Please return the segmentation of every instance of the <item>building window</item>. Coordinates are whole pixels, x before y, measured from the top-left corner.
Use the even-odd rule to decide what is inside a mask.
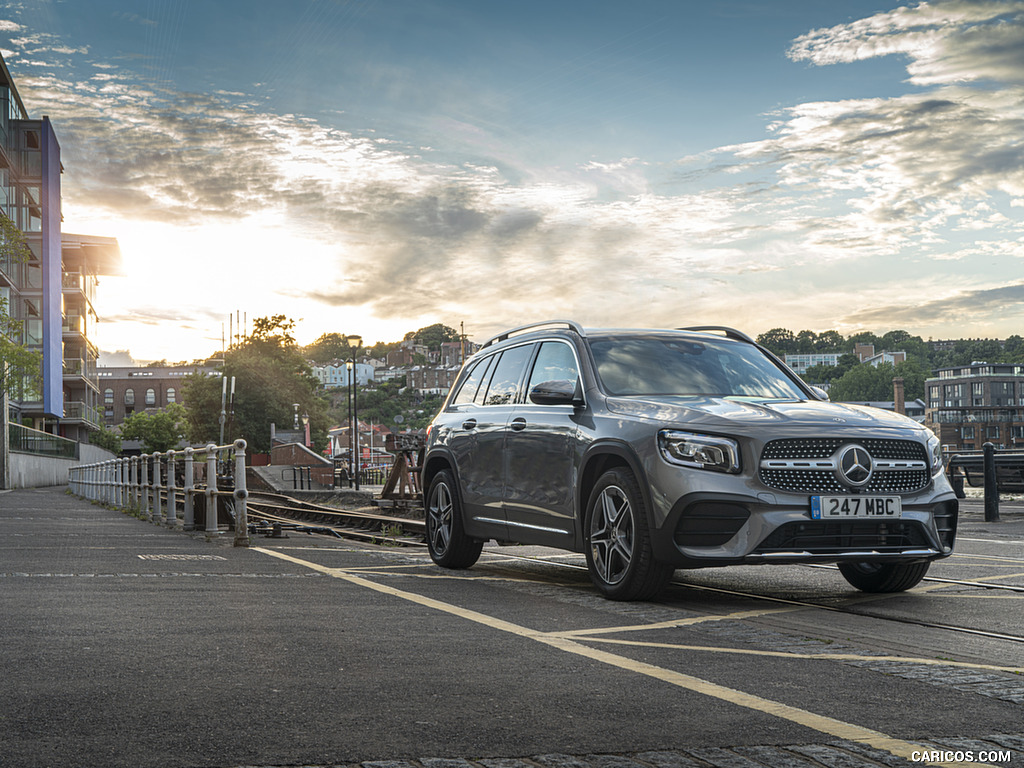
[[[126,406],[131,405],[132,407],[135,403],[135,398],[134,391],[131,387],[125,390],[124,397],[124,402]]]
[[[175,388],[168,388],[166,392],[166,397],[168,405],[176,402],[176,393]]]
[[[156,405],[156,400],[155,389],[149,388],[146,392],[145,399],[145,403],[147,407]]]
[[[992,382],[991,388],[992,405],[999,406],[1013,405],[1014,391],[1014,386],[1013,382]]]
[[[104,405],[113,405],[114,401],[114,389],[108,388],[104,390]]]
[[[962,438],[966,440],[973,440],[975,437],[975,428],[972,426],[966,426],[962,428]]]

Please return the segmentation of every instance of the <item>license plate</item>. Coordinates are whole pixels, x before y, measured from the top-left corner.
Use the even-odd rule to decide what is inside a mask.
[[[897,496],[811,496],[811,519],[863,518],[882,519],[894,519],[902,517],[901,498]]]

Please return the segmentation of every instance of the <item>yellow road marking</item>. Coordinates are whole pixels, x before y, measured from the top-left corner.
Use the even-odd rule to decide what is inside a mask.
[[[679,644],[598,637],[587,637],[587,641],[609,644],[726,654],[759,656],[796,659],[805,659],[843,661],[888,661],[947,667],[963,668],[1024,674],[1024,667],[1004,666],[926,658],[838,653],[809,653],[774,651]],[[563,633],[570,636],[575,633]],[[560,633],[549,633],[553,636]]]
[[[732,620],[739,620],[769,615],[805,610],[802,606],[744,611],[727,614],[681,618],[674,620],[649,624],[626,626],[613,626],[578,630],[553,632],[548,634],[564,637],[579,637],[611,633],[653,630],[680,627],[715,621]]]
[[[332,568],[296,558],[277,551],[254,547],[251,551],[263,553],[389,596],[395,597],[520,637],[533,640],[561,650],[615,667],[643,675],[742,707],[772,715],[837,738],[863,744],[910,760],[912,754],[928,753],[928,747],[899,739],[875,730],[849,723],[717,684],[689,675],[583,645],[569,638],[550,635],[485,614],[421,595],[371,581],[338,568]],[[954,765],[947,763],[929,763],[940,765]]]

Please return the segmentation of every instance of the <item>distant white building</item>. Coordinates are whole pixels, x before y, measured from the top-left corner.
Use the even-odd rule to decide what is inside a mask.
[[[785,354],[785,362],[799,375],[805,374],[809,368],[821,365],[834,367],[838,365],[839,359],[848,353],[842,352],[830,352],[832,353]],[[884,362],[895,364],[906,361],[906,355],[904,351],[874,353],[874,345],[864,344],[856,344],[853,353],[861,363],[866,363],[875,367]]]
[[[838,365],[838,360],[844,353],[838,352],[836,353],[787,354],[785,356],[785,362],[798,374],[803,375],[810,368],[815,366],[822,365],[834,367]]]
[[[336,361],[323,365],[312,365],[312,373],[324,388],[338,388],[350,386],[351,378],[349,363],[344,361]],[[357,385],[364,386],[374,381],[374,366],[366,363],[356,363],[356,370],[355,377]]]

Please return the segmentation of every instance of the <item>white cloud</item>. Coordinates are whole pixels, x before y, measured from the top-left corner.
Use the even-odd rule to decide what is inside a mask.
[[[596,324],[735,322],[755,331],[786,324],[824,329],[836,326],[836,301],[805,302],[803,295],[837,296],[850,289],[805,284],[807,269],[880,257],[957,265],[982,252],[1021,259],[1022,223],[1008,213],[1024,196],[1024,2],[945,2],[901,8],[796,39],[788,55],[820,66],[897,53],[906,57],[915,90],[900,97],[800,103],[777,112],[768,137],[682,159],[674,167],[656,166],[641,158],[593,159],[566,172],[532,169],[519,180],[503,175],[500,157],[460,165],[444,161],[432,150],[368,132],[339,130],[298,115],[273,114],[237,90],[194,95],[148,85],[124,67],[97,61],[79,82],[49,73],[19,75],[22,94],[34,112],[52,116],[63,148],[65,210],[75,220],[105,222],[113,229],[95,233],[115,236],[130,223],[151,222],[161,234],[161,256],[196,275],[225,258],[243,262],[264,284],[236,283],[222,271],[221,304],[191,296],[186,314],[202,322],[258,298],[267,314],[285,302],[318,320],[349,311],[380,320],[474,318],[477,333],[540,316],[572,315]],[[935,322],[942,301],[966,309],[969,298],[983,296],[986,313],[1008,296],[980,277],[959,296],[955,287],[935,301],[900,301],[891,287],[863,290],[860,304],[878,310],[852,313],[845,323],[906,321]],[[82,57],[83,51],[46,36],[21,35],[17,44],[58,59]],[[123,300],[114,315],[146,325],[166,321],[160,310]],[[491,137],[474,130],[473,147],[486,147]],[[985,242],[973,251],[957,240],[967,236]]]

